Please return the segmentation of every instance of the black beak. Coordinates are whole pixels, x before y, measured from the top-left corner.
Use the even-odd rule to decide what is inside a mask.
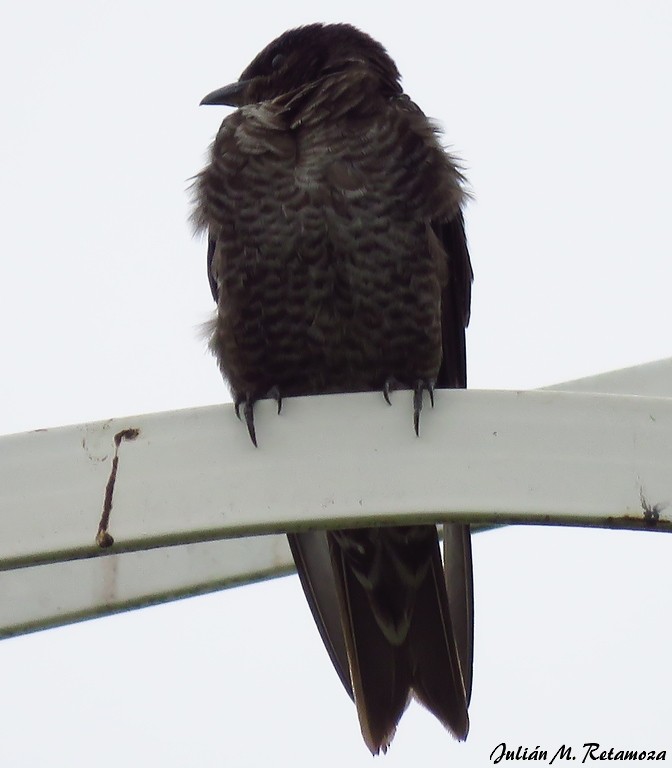
[[[218,89],[208,94],[201,100],[200,105],[224,105],[238,107],[246,104],[245,95],[246,89],[250,81],[248,80],[242,80]]]

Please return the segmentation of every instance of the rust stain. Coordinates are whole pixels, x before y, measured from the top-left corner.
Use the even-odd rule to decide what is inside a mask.
[[[140,430],[136,428],[128,428],[118,432],[114,437],[115,451],[112,463],[111,471],[106,485],[103,506],[103,510],[96,537],[96,542],[100,548],[108,548],[114,544],[114,538],[109,534],[108,529],[113,503],[113,497],[119,463],[119,449],[120,445],[123,440],[135,440],[140,434]]]

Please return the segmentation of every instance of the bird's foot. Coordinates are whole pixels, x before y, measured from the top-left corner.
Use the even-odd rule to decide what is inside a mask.
[[[242,412],[248,431],[251,441],[256,448],[257,444],[256,432],[254,422],[254,406],[258,399],[249,394],[245,395],[241,395],[236,397],[234,404],[235,413],[239,420],[241,420],[241,405],[242,407]],[[282,403],[282,399],[278,386],[273,386],[268,392],[266,397],[274,399],[277,404],[277,413],[281,413]]]
[[[434,407],[434,397],[435,379],[418,379],[413,389],[414,394],[413,399],[414,427],[416,435],[419,436],[419,423],[420,415],[423,405],[423,392],[427,391],[429,394],[431,406]]]
[[[250,438],[254,446],[257,447],[257,442],[254,421],[254,406],[255,400],[249,395],[245,396],[238,396],[235,401],[234,406],[236,415],[240,421],[241,419],[241,405],[242,405],[243,414]]]
[[[267,396],[268,398],[272,398],[276,401],[277,405],[277,413],[280,414],[282,406],[282,398],[278,387],[275,385],[268,391]]]
[[[413,401],[414,427],[416,435],[419,435],[419,423],[420,415],[423,405],[423,395],[424,391],[428,392],[430,399],[431,406],[434,407],[434,399],[435,379],[417,379],[413,388]],[[383,390],[383,395],[386,402],[391,405],[390,393],[394,391],[402,386],[398,380],[393,376],[388,376],[384,383]]]
[[[388,405],[391,405],[391,401],[390,396],[391,393],[400,387],[398,380],[393,376],[389,376],[384,383],[383,390],[383,394],[384,398]]]

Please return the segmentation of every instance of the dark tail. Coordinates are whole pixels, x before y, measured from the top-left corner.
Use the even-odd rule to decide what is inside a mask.
[[[289,535],[290,544],[307,598],[326,647],[346,689],[356,703],[364,740],[373,754],[386,750],[393,737],[400,718],[413,694],[459,739],[464,739],[468,731],[467,701],[471,675],[463,670],[461,660],[472,617],[457,618],[459,639],[451,619],[452,598],[447,590],[435,526],[410,526]],[[465,594],[471,595],[470,585],[456,589],[455,611],[464,614]],[[458,537],[451,547],[451,555],[458,554],[464,564],[463,539]]]

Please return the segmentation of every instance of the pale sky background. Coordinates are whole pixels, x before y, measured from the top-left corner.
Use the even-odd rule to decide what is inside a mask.
[[[672,279],[672,98],[672,6],[668,1],[496,2],[223,2],[5,2],[0,12],[2,276],[0,284],[3,372],[0,382],[0,433],[223,402],[229,395],[195,330],[212,309],[205,269],[205,245],[190,235],[187,179],[198,170],[226,109],[197,107],[202,95],[235,79],[260,48],[287,28],[315,21],[349,21],[381,40],[397,62],[408,94],[445,128],[445,140],[464,161],[475,196],[465,215],[476,278],[468,344],[471,387],[531,388],[671,356],[670,309]],[[372,759],[361,739],[355,711],[331,667],[295,576],[0,642],[0,766],[257,766],[370,766]],[[670,728],[672,577],[672,540],[662,534],[518,528],[477,535],[474,541],[476,596],[476,655],[470,738],[459,745],[417,704],[406,713],[388,756],[376,759],[380,766],[484,766],[497,743],[549,749],[592,741],[616,747],[672,751]]]

